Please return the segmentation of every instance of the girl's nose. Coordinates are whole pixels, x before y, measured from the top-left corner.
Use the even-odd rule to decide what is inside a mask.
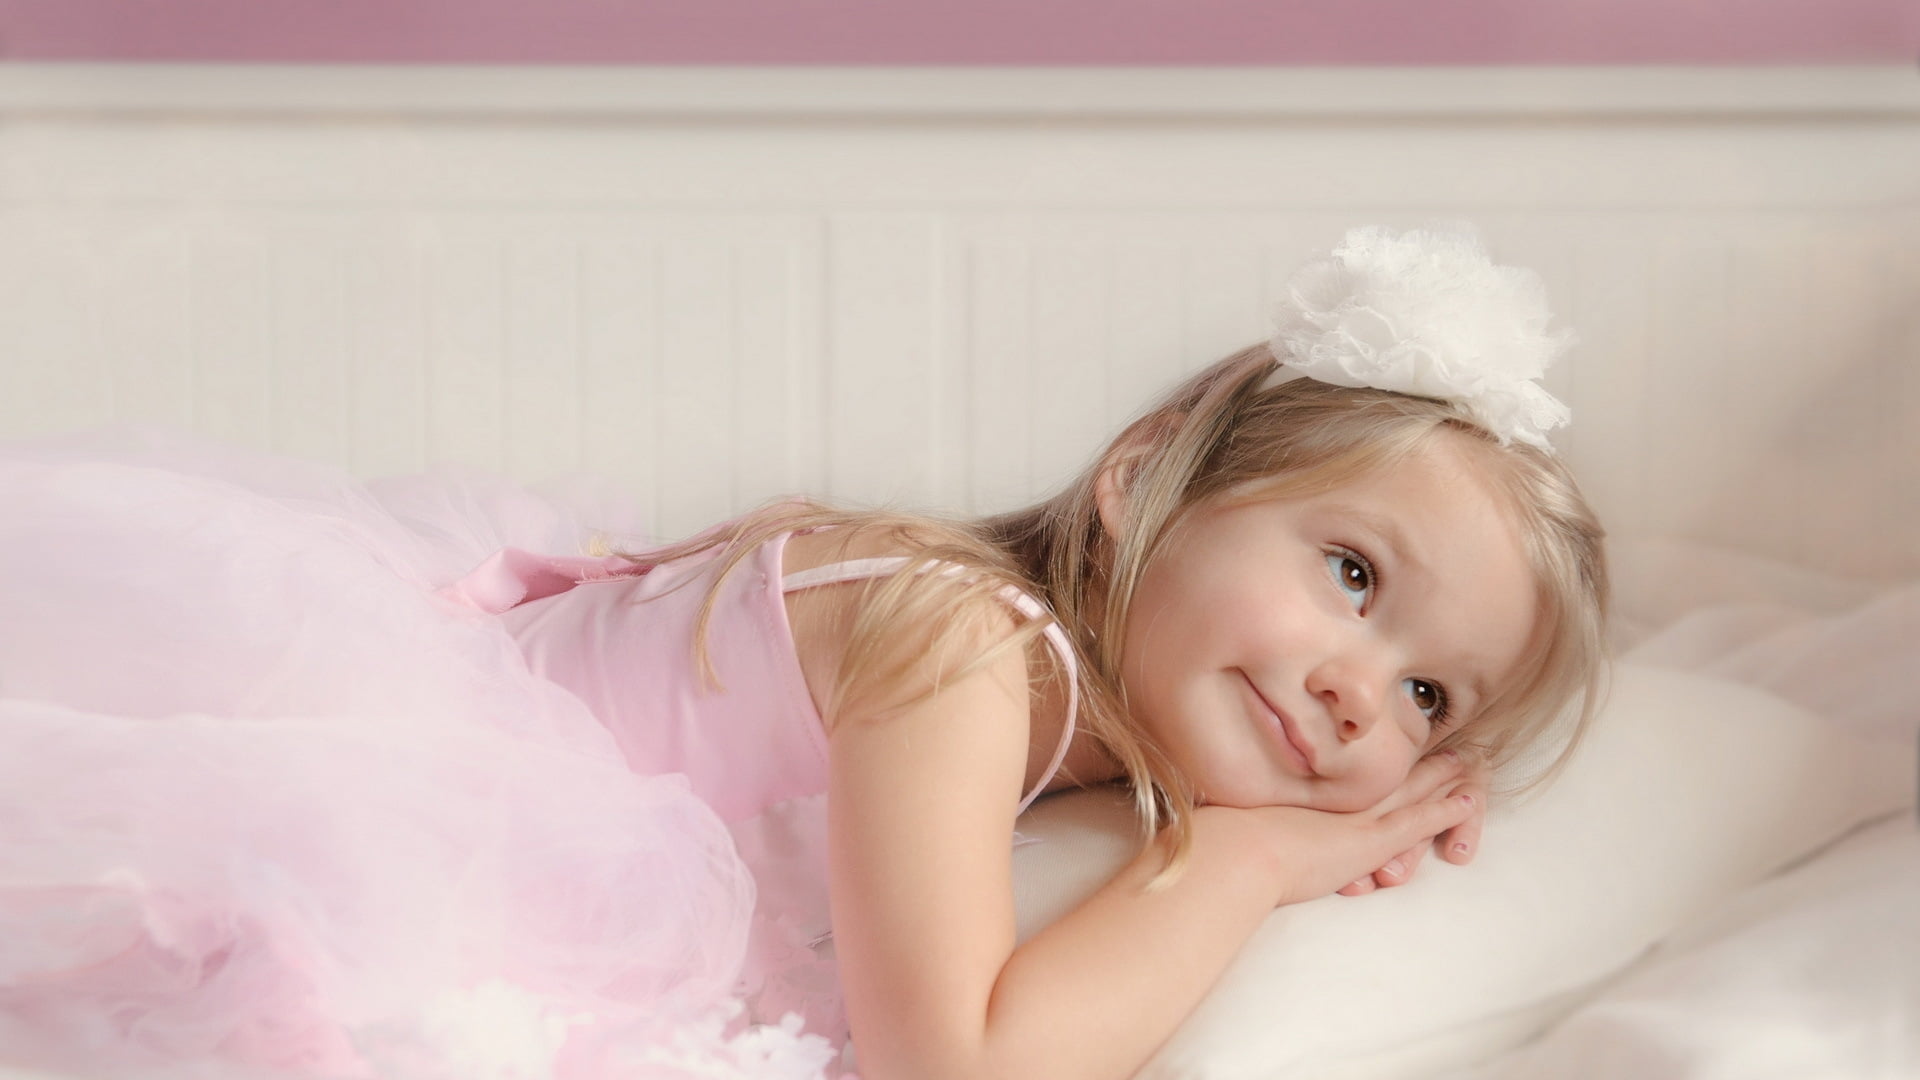
[[[1355,656],[1340,656],[1327,659],[1313,668],[1308,677],[1307,688],[1323,705],[1334,722],[1337,736],[1343,741],[1351,741],[1365,735],[1384,714],[1387,680],[1374,666]]]

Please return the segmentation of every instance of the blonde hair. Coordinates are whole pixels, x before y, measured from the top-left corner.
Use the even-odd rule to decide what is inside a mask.
[[[1130,602],[1138,583],[1191,509],[1240,492],[1271,498],[1324,491],[1406,460],[1449,432],[1464,439],[1511,510],[1539,589],[1538,628],[1518,682],[1495,694],[1472,723],[1446,736],[1438,747],[1472,745],[1500,766],[1566,720],[1565,741],[1548,765],[1521,787],[1546,779],[1564,762],[1597,708],[1603,676],[1608,583],[1602,529],[1564,465],[1549,453],[1521,444],[1503,445],[1453,405],[1384,391],[1337,387],[1304,378],[1266,386],[1277,364],[1263,343],[1243,350],[1196,374],[1133,422],[1090,467],[1056,496],[1024,509],[977,521],[830,509],[805,502],[765,508],[722,530],[644,557],[659,562],[719,544],[729,547],[723,574],[760,543],[790,529],[846,526],[889,529],[919,564],[956,563],[976,572],[963,575],[902,572],[866,587],[824,718],[832,725],[854,706],[885,702],[916,659],[934,655],[937,669],[956,678],[1010,648],[1026,646],[1043,625],[1030,620],[980,653],[983,612],[1005,610],[993,597],[1010,584],[1046,603],[1079,654],[1082,705],[1077,724],[1112,757],[1131,786],[1143,837],[1164,840],[1168,858],[1163,879],[1180,867],[1190,844],[1195,788],[1147,734],[1130,721],[1120,674]],[[1128,511],[1116,536],[1102,524],[1096,495],[1103,473],[1121,486]],[[1065,674],[1048,653],[1034,689]]]

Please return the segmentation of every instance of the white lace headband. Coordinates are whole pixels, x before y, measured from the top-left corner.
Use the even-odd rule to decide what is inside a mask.
[[[1545,432],[1569,422],[1569,410],[1537,382],[1548,366],[1572,344],[1571,333],[1547,327],[1551,318],[1540,277],[1529,269],[1494,265],[1476,234],[1447,227],[1396,233],[1379,226],[1352,229],[1331,253],[1302,267],[1289,281],[1287,297],[1275,309],[1276,332],[1268,344],[1282,366],[1265,385],[1301,376],[1340,386],[1363,386],[1456,403],[1504,444],[1516,440],[1549,450]]]

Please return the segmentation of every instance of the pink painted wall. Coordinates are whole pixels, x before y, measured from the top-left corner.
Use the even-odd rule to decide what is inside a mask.
[[[1920,0],[0,0],[0,59],[409,63],[1205,65],[1288,64],[1912,63],[1920,54]]]

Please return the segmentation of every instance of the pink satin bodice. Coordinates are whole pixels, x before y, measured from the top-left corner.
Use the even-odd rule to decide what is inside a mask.
[[[800,1012],[817,1031],[845,1031],[830,955],[831,913],[826,870],[827,739],[798,660],[784,601],[785,591],[889,574],[905,559],[860,560],[782,575],[785,534],[762,544],[719,583],[707,629],[712,680],[695,664],[695,624],[723,560],[721,548],[651,566],[619,557],[552,557],[505,549],[442,593],[450,598],[496,614],[519,645],[531,670],[576,694],[608,728],[630,764],[639,773],[681,773],[726,822],[742,859],[752,871],[759,894],[746,964],[746,991],[756,1016],[772,1022],[788,1011]],[[1073,734],[1073,704],[1050,766],[1020,804],[1022,810],[1053,779]],[[1009,590],[1006,600],[1030,618],[1046,612],[1028,596]],[[1058,627],[1048,626],[1047,639],[1072,669],[1072,654]]]

